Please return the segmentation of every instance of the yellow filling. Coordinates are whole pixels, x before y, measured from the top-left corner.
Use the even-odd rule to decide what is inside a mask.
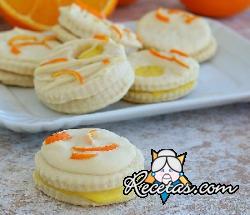
[[[104,47],[102,45],[98,45],[96,46],[88,46],[84,47],[84,51],[82,51],[80,55],[76,58],[81,59],[91,58],[99,55],[103,53],[104,51]]]
[[[138,67],[135,71],[136,76],[149,77],[158,77],[163,75],[165,71],[163,70],[165,69],[159,66],[155,66],[151,65],[153,66],[146,66]]]
[[[76,196],[83,199],[84,200],[88,200],[93,202],[97,204],[109,204],[121,202],[125,201],[129,199],[129,196],[124,195],[123,192],[123,187],[124,186],[113,189],[104,191],[92,192],[77,192],[69,191],[62,189],[57,188],[51,185],[46,181],[40,177],[37,173],[34,173],[33,176],[35,181],[37,185],[41,184],[46,187],[52,189],[65,195],[72,196]]]
[[[129,92],[138,93],[150,93],[152,96],[157,97],[161,97],[162,95],[169,94],[173,94],[177,93],[181,91],[186,91],[192,89],[195,85],[196,82],[194,81],[192,81],[188,83],[177,88],[173,89],[164,90],[151,92],[143,91],[136,91],[132,90]]]

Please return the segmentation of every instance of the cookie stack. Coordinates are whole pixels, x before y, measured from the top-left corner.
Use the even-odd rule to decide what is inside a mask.
[[[86,206],[90,205],[97,206],[106,205],[128,201],[135,197],[134,193],[127,195],[123,195],[123,178],[144,168],[144,159],[141,151],[132,144],[125,138],[104,129],[88,128],[83,129],[65,130],[54,134],[45,139],[40,151],[35,155],[35,170],[33,174],[33,178],[38,189],[42,191],[47,195],[62,201],[77,205]]]
[[[134,73],[132,68],[127,59],[124,48],[122,45],[116,43],[107,37],[108,38],[96,39],[84,39],[71,41],[55,49],[51,55],[35,70],[35,89],[39,99],[50,108],[56,111],[67,113],[72,113],[76,114],[92,112],[103,108],[120,100],[127,92],[134,82]]]
[[[83,38],[84,39],[93,38],[99,35],[104,35],[109,37],[116,42],[121,44],[124,46],[127,53],[130,53],[142,48],[142,44],[139,41],[134,33],[130,30],[122,26],[100,18],[90,13],[85,10],[83,10],[78,6],[74,4],[70,6],[60,8],[59,24],[53,28],[54,33],[57,35],[60,40],[64,42],[69,41],[75,39]]]

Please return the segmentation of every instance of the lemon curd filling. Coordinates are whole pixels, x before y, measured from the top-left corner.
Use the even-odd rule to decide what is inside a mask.
[[[100,55],[104,52],[104,47],[102,45],[98,45],[94,46],[89,45],[89,46],[84,47],[84,49],[77,58],[80,59],[85,59],[94,57]]]
[[[69,191],[62,189],[57,188],[49,184],[47,180],[42,179],[38,173],[34,172],[33,175],[34,180],[37,185],[40,186],[40,185],[45,186],[45,187],[61,193],[68,196],[76,197],[93,202],[97,204],[109,204],[121,202],[125,201],[130,198],[128,194],[127,196],[123,194],[123,186],[113,189],[109,190],[94,192],[79,192]]]
[[[179,92],[188,91],[195,87],[196,81],[192,81],[188,83],[174,89],[163,90],[159,91],[147,92],[149,91],[142,91],[130,90],[130,92],[135,93],[148,93],[153,94],[151,95],[155,97],[159,97],[161,96],[169,93],[170,94],[174,94]]]
[[[164,68],[163,68],[159,66],[156,66],[152,65],[150,66],[143,66],[136,68],[135,72],[136,76],[147,77],[157,77],[161,76],[165,73]]]

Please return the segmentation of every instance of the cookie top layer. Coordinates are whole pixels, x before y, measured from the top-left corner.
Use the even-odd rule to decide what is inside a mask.
[[[111,39],[104,37],[105,38],[93,39],[86,39],[71,41],[55,49],[51,55],[35,70],[35,88],[38,95],[43,96],[44,100],[53,104],[59,104],[78,99],[83,99],[91,97],[108,88],[118,80],[132,70],[125,53],[124,47],[112,41]]]
[[[31,31],[18,28],[13,28],[15,29],[1,33],[0,34],[0,53],[1,59],[26,61],[27,62],[39,62],[50,53],[52,49],[60,44],[56,39],[55,35],[49,32],[41,33]]]
[[[129,60],[135,72],[135,82],[132,89],[139,90],[153,91],[156,90],[165,90],[175,88],[190,82],[197,80],[199,72],[199,64],[195,60],[191,58],[185,53],[179,50],[173,49],[169,52],[159,52],[153,49],[150,49],[131,54],[129,57]]]
[[[97,17],[85,10],[83,10],[78,6],[72,3],[72,5],[60,8],[60,12],[59,21],[60,25],[67,29],[79,37],[84,38],[91,38],[95,37],[95,35],[99,34],[103,34],[110,37],[117,42],[121,43],[125,46],[130,48],[132,47],[136,49],[143,47],[139,41],[134,33],[128,29],[125,28],[121,25],[115,24],[105,19],[101,19]]]
[[[194,15],[190,13],[179,10],[171,9],[158,9],[147,14],[138,22],[137,31],[138,35],[146,47],[155,48],[162,51],[168,51],[173,48],[181,50],[191,55],[193,55],[205,48],[211,43],[212,35],[210,27],[206,20],[200,17]]]
[[[118,172],[129,166],[136,156],[136,147],[129,142],[126,138],[117,135],[109,131],[102,129],[95,129],[85,128],[83,129],[78,129],[66,130],[49,136],[43,143],[41,150],[41,155],[47,162],[47,163],[56,168],[66,172],[90,175],[104,175]]]

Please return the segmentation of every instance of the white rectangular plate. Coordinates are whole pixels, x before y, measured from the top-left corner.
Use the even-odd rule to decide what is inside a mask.
[[[130,104],[122,101],[98,112],[84,115],[67,115],[54,112],[48,109],[40,103],[36,97],[33,89],[27,89],[8,87],[0,84],[0,125],[18,132],[38,132],[48,130],[64,129],[82,125],[87,125],[133,119],[134,118],[144,117],[169,113],[222,105],[233,103],[250,101],[250,42],[226,27],[215,21],[210,21],[212,29],[219,45],[219,49],[217,55],[212,61],[202,64],[200,74],[199,83],[197,89],[188,96],[180,100],[155,104],[141,105]],[[126,23],[129,27],[134,28],[135,22]]]

